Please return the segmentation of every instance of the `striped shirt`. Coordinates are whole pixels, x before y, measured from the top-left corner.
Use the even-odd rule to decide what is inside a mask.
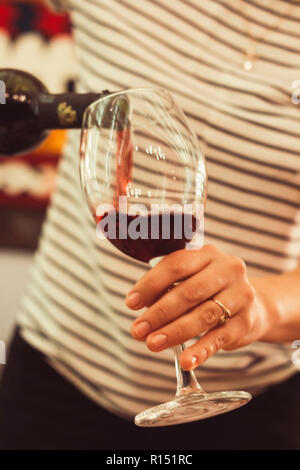
[[[209,183],[205,222],[205,242],[215,244],[223,251],[243,258],[247,265],[249,277],[280,273],[295,269],[300,255],[300,154],[299,145],[300,109],[292,100],[292,84],[300,78],[300,5],[296,5],[290,15],[283,16],[278,28],[269,32],[263,40],[257,42],[257,57],[252,71],[244,71],[243,64],[248,41],[244,18],[238,1],[188,0],[59,0],[60,6],[64,5],[71,10],[79,69],[78,91],[118,90],[134,87],[163,87],[169,89],[183,109],[206,154]],[[107,241],[97,241],[94,222],[81,193],[78,170],[79,131],[72,131],[60,165],[56,191],[53,196],[32,270],[30,282],[18,316],[24,338],[47,356],[49,363],[91,399],[115,413],[129,418],[146,407],[171,399],[174,395],[175,381],[173,354],[171,349],[155,354],[129,336],[130,327],[137,314],[126,307],[123,297],[148,268],[118,251]],[[237,389],[260,390],[286,379],[296,371],[291,362],[289,349],[286,345],[257,342],[236,351],[220,351],[195,371],[201,384],[207,391]],[[265,28],[273,25],[286,9],[287,1],[276,0],[266,6],[263,0],[246,0],[245,14],[253,35],[260,39]]]

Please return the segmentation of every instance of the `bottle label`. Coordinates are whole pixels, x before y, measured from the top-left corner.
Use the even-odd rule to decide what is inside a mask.
[[[0,104],[6,104],[6,89],[5,82],[2,80],[0,80]]]
[[[57,108],[57,111],[58,119],[61,125],[64,126],[69,127],[75,124],[77,120],[77,114],[76,110],[73,109],[71,105],[66,102],[60,102]]]

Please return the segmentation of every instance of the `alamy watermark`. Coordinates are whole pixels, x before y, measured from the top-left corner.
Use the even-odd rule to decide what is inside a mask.
[[[108,239],[113,240],[118,238],[122,240],[126,239],[139,240],[137,239],[149,240],[180,240],[184,239],[187,243],[195,240],[199,241],[204,232],[203,223],[203,205],[183,204],[158,204],[152,203],[150,207],[140,203],[128,205],[128,198],[125,196],[119,196],[117,208],[111,204],[99,204],[96,211],[97,226],[96,230],[97,236],[100,240]]]
[[[6,364],[6,346],[5,342],[0,340],[0,365]]]
[[[291,348],[296,350],[292,353],[291,358],[292,363],[299,369],[300,369],[300,340],[296,340],[292,343]]]
[[[292,103],[296,105],[300,104],[300,80],[294,80],[292,83],[291,87],[294,91],[292,93]]]
[[[6,89],[5,82],[1,80],[0,81],[0,104],[6,104]]]

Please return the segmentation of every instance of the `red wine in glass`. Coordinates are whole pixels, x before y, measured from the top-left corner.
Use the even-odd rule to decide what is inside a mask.
[[[192,239],[197,227],[197,221],[194,215],[181,213],[165,213],[142,215],[133,215],[123,214],[116,211],[105,212],[102,216],[96,218],[97,225],[109,241],[118,249],[127,255],[140,261],[147,263],[152,259],[167,255],[177,250],[184,249]],[[136,233],[137,239],[131,236]],[[132,224],[135,224],[131,231]]]

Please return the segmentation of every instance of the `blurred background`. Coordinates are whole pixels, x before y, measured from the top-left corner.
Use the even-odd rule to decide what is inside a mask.
[[[25,285],[33,255],[38,243],[40,230],[55,182],[56,169],[66,137],[65,131],[53,131],[42,145],[32,153],[21,157],[0,159],[0,294],[1,302],[0,325],[0,340],[8,341],[13,328],[14,320]],[[58,93],[73,89],[76,78],[76,69],[72,43],[70,18],[65,14],[56,14],[41,0],[0,0],[0,68],[16,68],[32,73],[42,81],[52,93]]]

